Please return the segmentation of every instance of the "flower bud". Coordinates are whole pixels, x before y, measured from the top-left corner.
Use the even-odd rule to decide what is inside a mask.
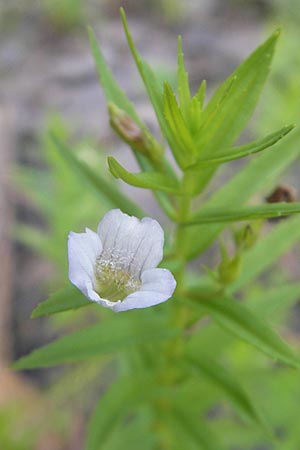
[[[141,153],[148,157],[152,162],[156,163],[160,161],[163,153],[163,149],[155,139],[147,130],[142,128],[124,111],[119,108],[113,103],[109,103],[108,108],[111,126],[115,131],[133,150]]]
[[[218,274],[220,283],[225,285],[233,282],[239,276],[241,267],[241,257],[238,251],[231,259],[229,256],[226,249],[225,245],[221,243],[222,260],[218,268]]]
[[[253,247],[255,244],[259,236],[263,221],[256,221],[251,224],[252,225],[248,224],[241,228],[240,228],[234,232],[234,238],[236,245],[237,249],[241,251],[245,249],[249,249]]]

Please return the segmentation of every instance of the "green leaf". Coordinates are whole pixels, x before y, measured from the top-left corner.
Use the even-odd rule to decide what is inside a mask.
[[[188,361],[195,370],[203,379],[203,375],[208,381],[213,383],[223,391],[227,395],[229,399],[241,412],[244,415],[253,422],[262,427],[264,431],[270,432],[269,428],[266,424],[265,420],[254,404],[252,402],[247,393],[236,378],[232,374],[219,364],[212,359],[200,353],[199,354],[188,357]]]
[[[191,99],[190,89],[189,84],[189,77],[187,72],[185,68],[184,55],[182,49],[182,40],[181,36],[178,36],[178,49],[177,72],[177,80],[179,101],[180,105],[180,109],[184,118],[187,123],[189,122],[189,107]]]
[[[202,110],[204,104],[206,93],[206,82],[204,79],[201,83],[199,88],[197,92],[194,97],[195,98],[197,99],[200,104]]]
[[[158,190],[163,192],[180,194],[180,185],[176,180],[169,177],[158,172],[153,172],[131,173],[125,169],[112,157],[108,157],[108,162],[109,168],[113,176],[121,179],[128,184],[133,186],[142,188],[147,189]]]
[[[191,411],[187,410],[183,410],[177,406],[172,408],[172,414],[170,418],[174,424],[175,431],[177,428],[186,435],[186,439],[188,442],[192,441],[198,446],[196,447],[205,450],[225,450],[222,444],[214,433],[212,433],[206,424],[207,420],[194,415]]]
[[[174,156],[180,167],[185,168],[194,163],[197,153],[197,151],[189,131],[182,114],[178,106],[176,98],[169,84],[165,82],[164,87],[163,101],[164,113],[172,135],[174,142],[176,142],[176,146],[172,148]]]
[[[120,12],[125,34],[127,39],[128,44],[135,61],[136,65],[144,84],[153,107],[160,127],[163,135],[167,140],[174,154],[179,152],[176,150],[177,145],[173,138],[172,134],[169,128],[165,119],[163,110],[162,89],[160,84],[155,75],[149,66],[140,56],[135,46],[127,24],[126,17],[124,10],[121,7]]]
[[[118,207],[127,213],[139,217],[143,217],[145,214],[138,206],[122,193],[111,183],[106,180],[98,173],[97,174],[75,156],[71,149],[67,147],[52,133],[49,134],[53,142],[56,146],[61,155],[72,169],[77,173],[81,180],[87,184],[98,195],[102,198],[105,197],[111,202],[111,204]]]
[[[249,156],[256,153],[260,152],[274,145],[275,144],[292,130],[294,129],[295,125],[290,125],[284,127],[278,131],[271,134],[263,138],[241,146],[237,147],[230,148],[224,155],[220,155],[215,158],[201,159],[193,166],[189,168],[192,170],[197,170],[202,167],[213,164],[220,164],[238,159]]]
[[[156,397],[159,392],[155,388],[152,377],[146,375],[134,374],[134,376],[127,377],[115,382],[105,394],[100,399],[96,407],[88,426],[87,435],[87,440],[85,450],[98,450],[104,447],[107,440],[112,434],[116,425],[129,413],[132,413],[133,409],[140,404]]]
[[[243,258],[243,263],[241,272],[239,277],[233,284],[229,286],[229,291],[232,292],[239,290],[256,278],[282,255],[290,249],[292,245],[300,239],[300,221],[298,217],[293,217],[279,224],[268,234],[262,239],[252,248],[246,252]]]
[[[300,363],[292,350],[275,332],[270,326],[246,306],[227,297],[217,297],[206,300],[202,300],[194,303],[201,311],[206,310],[219,325],[237,337],[248,343],[267,355],[288,365],[295,368],[300,368]],[[195,300],[198,295],[194,295]]]
[[[89,28],[89,34],[92,51],[94,56],[101,85],[102,85],[107,99],[115,104],[121,109],[125,111],[134,121],[140,125],[143,130],[146,130],[145,124],[140,119],[132,104],[117,83],[110,70],[106,64],[95,37],[93,31]],[[155,195],[163,209],[169,217],[173,217],[174,212],[167,198],[162,193],[156,192]],[[145,69],[151,80],[151,93],[153,89],[154,94],[152,95],[153,101],[155,101],[154,97],[158,99],[156,90],[157,86],[157,80],[153,81],[152,79],[155,75],[148,74],[147,69]],[[142,155],[135,151],[136,158],[141,168],[145,170],[147,163],[146,159]],[[166,166],[166,170],[170,173],[171,169]],[[161,102],[161,111],[162,109],[162,100]],[[161,117],[163,120],[163,116],[161,113]]]
[[[270,204],[243,207],[238,209],[224,208],[206,209],[203,211],[197,212],[192,215],[190,220],[184,223],[186,225],[191,225],[215,223],[222,223],[240,221],[244,221],[259,220],[277,217],[282,217],[294,214],[300,213],[300,203],[291,203],[279,202]]]
[[[264,188],[272,186],[278,182],[278,178],[283,171],[299,156],[300,152],[299,142],[300,136],[300,130],[296,129],[294,133],[290,134],[285,140],[278,143],[274,149],[260,155],[249,162],[245,168],[241,170],[228,182],[212,195],[212,196],[202,207],[203,214],[206,208],[224,207],[225,205],[238,207],[247,201],[257,192]],[[185,250],[187,256],[191,259],[197,256],[200,252],[204,252],[211,244],[219,233],[223,230],[225,224],[209,225],[201,225],[193,227],[188,231],[188,244]]]
[[[276,31],[270,38],[253,52],[225,81],[217,90],[203,111],[202,120],[202,124],[195,139],[199,153],[202,158],[213,158],[220,155],[227,147],[230,152],[230,148],[243,130],[251,116],[254,110],[267,77],[274,51],[276,42],[280,31]],[[205,187],[219,166],[204,168],[198,170],[196,187],[194,190],[195,194],[201,192]]]
[[[274,51],[276,42],[280,33],[277,30],[273,35],[253,52],[227,79],[218,89],[206,107],[203,112],[203,124],[199,132],[197,142],[201,149],[201,154],[206,157],[211,157],[219,154],[221,150],[232,145],[243,130],[253,112],[269,72],[270,66]],[[235,81],[231,87],[229,95],[223,96],[234,79]]]
[[[247,297],[245,301],[250,308],[261,316],[267,318],[276,314],[280,316],[282,312],[293,306],[297,302],[299,301],[300,295],[300,283],[290,283],[288,284],[281,284],[271,288],[272,289],[267,289],[263,288],[261,292],[253,294]]]
[[[79,290],[73,286],[69,286],[59,290],[53,294],[46,300],[40,303],[32,312],[31,317],[34,318],[45,316],[61,312],[80,308],[84,306],[91,305],[92,302],[85,298]]]
[[[21,358],[12,366],[16,369],[31,369],[39,367],[48,367],[66,363],[71,363],[106,354],[123,351],[134,346],[144,343],[150,343],[156,340],[167,339],[176,335],[179,331],[167,328],[166,323],[162,320],[151,320],[146,318],[141,314],[132,314],[132,311],[130,315],[121,314],[115,315],[109,319],[105,320],[98,324],[72,333],[44,346]],[[138,321],[133,321],[134,317],[138,318]]]
[[[144,125],[141,121],[133,105],[129,100],[125,93],[120,87],[114,78],[110,70],[105,61],[101,51],[99,47],[93,30],[89,26],[88,30],[91,48],[95,61],[99,78],[100,83],[104,89],[107,100],[112,102],[117,105],[121,109],[126,111],[129,116],[142,127],[144,127]]]
[[[122,419],[120,414],[121,423],[116,426],[112,424],[113,432],[109,432],[109,436],[103,447],[101,442],[101,450],[120,450],[120,445],[123,449],[138,450],[152,450],[157,449],[158,441],[157,436],[153,433],[149,433],[149,421],[143,417],[136,417],[132,420],[127,421]],[[129,400],[129,404],[133,407],[131,409],[135,409],[135,404]],[[130,413],[130,408],[125,407],[124,411],[125,416],[127,411]],[[137,401],[137,406],[139,406],[139,398]],[[123,408],[123,405],[121,405],[121,412]],[[116,416],[113,414],[112,420]],[[95,435],[97,433],[95,429]]]

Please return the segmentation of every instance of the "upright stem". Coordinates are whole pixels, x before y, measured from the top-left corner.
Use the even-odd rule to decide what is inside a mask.
[[[186,307],[174,299],[174,303],[171,312],[170,323],[170,327],[174,327],[182,329],[182,333],[178,335],[168,342],[163,350],[164,356],[164,363],[160,381],[158,382],[170,387],[176,384],[181,376],[180,371],[183,348],[183,332],[188,321],[189,312]],[[178,200],[178,209],[177,213],[178,223],[175,235],[174,250],[178,263],[178,267],[175,274],[177,285],[175,296],[180,299],[184,292],[185,288],[186,258],[184,250],[186,239],[186,226],[183,224],[189,215],[191,203],[191,197],[188,195],[181,195]],[[172,401],[167,397],[161,397],[158,402],[154,405],[154,410],[157,414],[158,419],[155,424],[156,429],[160,435],[160,450],[173,450],[174,446],[173,437],[164,421],[164,417],[171,413],[172,407]],[[185,178],[183,181],[183,191],[185,187]]]

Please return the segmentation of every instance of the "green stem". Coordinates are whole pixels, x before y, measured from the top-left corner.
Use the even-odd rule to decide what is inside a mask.
[[[175,297],[173,301],[170,320],[170,327],[174,327],[182,329],[182,333],[170,341],[163,349],[164,357],[163,369],[159,378],[159,382],[171,388],[179,381],[182,375],[180,372],[182,366],[181,361],[183,353],[184,337],[184,332],[190,321],[190,309],[175,298],[181,299],[184,296],[186,268],[187,261],[185,255],[184,249],[187,236],[187,228],[182,225],[190,213],[191,199],[190,195],[183,195],[178,198],[177,214],[178,222],[175,235],[174,250],[174,254],[179,264],[175,272],[175,276],[177,283],[177,287]],[[166,397],[162,397],[155,403],[154,408],[156,419],[154,423],[154,427],[158,432],[160,436],[160,450],[172,450],[174,446],[173,438],[167,427],[164,423],[164,417],[171,413],[172,405],[172,401]],[[183,181],[182,188],[186,193],[186,181],[184,177]]]

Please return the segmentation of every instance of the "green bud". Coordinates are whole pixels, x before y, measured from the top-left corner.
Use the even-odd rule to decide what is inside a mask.
[[[262,222],[260,221],[256,221],[251,224],[252,225],[248,224],[241,228],[240,228],[234,232],[234,239],[238,250],[250,249],[251,248],[255,245],[259,236],[262,224]]]
[[[240,273],[241,265],[241,260],[240,255],[236,255],[235,257],[226,261],[222,261],[219,266],[218,271],[219,275],[219,279],[222,284],[229,284],[236,280]]]
[[[218,268],[218,274],[220,283],[224,285],[229,284],[236,280],[240,273],[241,267],[241,257],[238,251],[231,259],[229,256],[225,245],[221,242],[221,248],[222,260]]]
[[[145,128],[141,128],[127,113],[119,108],[113,103],[108,103],[108,109],[110,120],[110,125],[114,130],[133,150],[141,153],[148,157],[154,164],[160,162],[163,154],[163,150],[159,143],[155,139]]]

